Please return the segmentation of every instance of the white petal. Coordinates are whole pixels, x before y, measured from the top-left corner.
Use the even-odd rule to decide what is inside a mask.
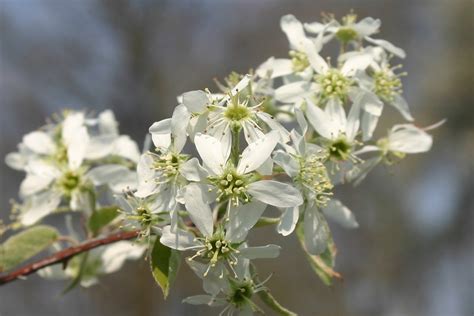
[[[354,55],[347,59],[344,63],[341,69],[341,73],[346,76],[353,76],[359,70],[364,70],[372,63],[373,59],[373,57],[369,54],[362,53],[360,54]]]
[[[303,44],[307,39],[305,35],[302,23],[293,16],[294,15],[289,14],[282,17],[280,21],[280,25],[282,30],[286,35],[290,44],[290,47],[299,51],[303,51]]]
[[[237,173],[244,174],[255,170],[261,166],[270,156],[277,143],[280,137],[279,133],[275,131],[272,131],[256,141],[249,144],[247,148],[243,152],[240,160],[237,167]]]
[[[261,166],[256,169],[257,172],[262,175],[267,176],[271,176],[273,173],[273,168],[274,164],[272,158],[270,157],[268,157]]]
[[[237,84],[231,91],[231,95],[234,96],[240,91],[241,91],[246,88],[249,84],[252,77],[248,74],[246,74]]]
[[[118,135],[118,123],[115,118],[114,113],[110,110],[106,110],[102,112],[101,112],[98,117],[98,123],[100,134]]]
[[[153,123],[151,127],[149,129],[150,134],[151,132],[153,142],[156,147],[159,148],[165,148],[163,149],[169,148],[169,147],[171,143],[171,118],[169,119],[165,119],[161,121]]]
[[[93,182],[93,184],[97,186],[110,183],[114,183],[119,181],[131,171],[126,167],[121,165],[111,164],[106,165],[101,165],[92,169],[86,174],[89,179]]]
[[[157,185],[155,181],[155,171],[153,167],[154,162],[153,157],[147,153],[142,155],[138,163],[137,168],[137,173],[138,185],[137,192],[134,194],[138,197],[144,198],[152,194],[156,193]]]
[[[222,144],[216,138],[209,135],[198,133],[194,139],[195,144],[197,150],[203,161],[203,164],[209,168],[214,174],[221,174],[226,163],[228,158],[225,153]]]
[[[246,140],[247,144],[249,144],[261,138],[265,135],[260,129],[261,128],[256,128],[253,124],[249,122],[245,122],[242,126],[243,128],[244,136]]]
[[[327,103],[326,108],[325,106],[325,111],[330,121],[331,130],[332,138],[336,137],[342,133],[346,133],[346,127],[347,123],[346,116],[344,109],[341,102],[338,98],[330,98]]]
[[[146,248],[135,243],[124,241],[120,241],[109,246],[105,249],[101,255],[102,263],[102,268],[104,273],[112,273],[118,271],[122,267],[126,260],[131,259],[137,259],[141,257],[146,249]]]
[[[301,193],[297,189],[292,186],[288,184],[276,181],[270,180],[262,180],[250,184],[248,190],[252,197],[258,200],[267,204],[279,207],[292,207],[301,205],[303,203],[303,199]]]
[[[303,112],[300,107],[295,107],[294,110],[296,119],[298,123],[298,125],[300,129],[298,132],[302,135],[305,135],[308,129],[308,125]]]
[[[17,152],[13,152],[8,154],[7,154],[5,158],[5,163],[11,168],[17,170],[23,170],[25,167],[27,163],[27,157]]]
[[[294,230],[298,221],[299,217],[299,207],[293,207],[289,208],[286,208],[283,213],[277,228],[278,233],[284,236],[287,236],[291,234]]]
[[[371,114],[367,112],[364,112],[362,119],[361,129],[362,131],[363,137],[363,141],[367,141],[371,139],[373,135],[373,133],[375,129],[379,119],[379,116],[376,116]]]
[[[270,244],[270,245],[255,247],[240,248],[239,250],[242,257],[249,259],[270,258],[275,258],[279,256],[281,247],[277,245]]]
[[[23,137],[23,142],[27,148],[38,154],[53,154],[56,149],[56,145],[53,141],[51,136],[44,132],[39,131],[35,131],[27,134]]]
[[[208,264],[201,263],[194,260],[186,260],[186,262],[193,271],[198,277],[202,279],[203,287],[204,291],[212,295],[216,295],[228,286],[228,279],[220,277],[224,273],[225,267],[219,262],[212,268],[208,271]],[[206,276],[203,275],[206,274]]]
[[[28,206],[25,210],[20,216],[20,220],[23,225],[28,226],[34,224],[42,218],[53,212],[59,205],[61,200],[61,196],[59,193],[51,191],[47,191],[45,192],[34,196],[26,202]]]
[[[172,116],[171,127],[173,138],[173,143],[175,152],[181,152],[186,142],[187,137],[186,133],[189,121],[191,117],[191,114],[184,105],[178,105],[175,109]]]
[[[382,157],[381,156],[377,156],[367,160],[360,164],[355,165],[353,169],[347,172],[345,176],[346,181],[350,182],[354,181],[354,186],[357,186],[367,175],[376,165],[382,161]]]
[[[397,95],[394,96],[394,100],[391,103],[402,115],[407,121],[414,121],[414,119],[410,113],[410,111],[407,103],[405,99],[401,96],[397,94]]]
[[[79,129],[84,126],[85,120],[84,113],[80,112],[76,112],[67,115],[62,124],[62,138],[67,147],[72,142],[77,140],[77,134]]]
[[[347,119],[346,127],[345,128],[347,139],[352,142],[355,138],[359,129],[360,123],[360,106],[358,103],[354,103],[351,107]]]
[[[195,240],[195,236],[189,232],[181,229],[177,229],[173,233],[170,226],[165,226],[162,230],[162,234],[160,238],[160,242],[164,245],[170,248],[183,251],[191,249],[197,245]]]
[[[74,134],[69,136],[69,140],[67,144],[67,151],[69,166],[72,170],[76,170],[82,163],[85,157],[87,148],[88,147],[89,137],[86,127],[84,126],[76,129]]]
[[[289,154],[283,151],[278,150],[275,154],[273,158],[274,162],[284,169],[287,174],[292,178],[298,175],[299,169],[299,163]]]
[[[309,207],[305,210],[304,223],[304,229],[305,245],[308,252],[314,255],[318,255],[322,253],[326,249],[330,234],[329,228],[326,221],[321,213],[316,206]]]
[[[312,68],[319,74],[324,74],[328,71],[329,67],[329,66],[325,60],[319,55],[315,46],[314,43],[310,42],[305,42],[304,47],[304,51],[306,54]]]
[[[308,120],[313,128],[317,131],[316,132],[325,138],[330,139],[334,136],[332,132],[333,128],[331,125],[331,121],[329,117],[326,112],[321,109],[308,99],[306,99],[306,113]]]
[[[288,75],[293,73],[293,67],[291,59],[275,59],[274,57],[270,57],[269,59],[262,64],[256,69],[256,73],[258,77],[265,78],[269,77],[271,78],[275,78]]]
[[[274,96],[275,100],[285,103],[292,103],[296,102],[317,92],[317,88],[316,85],[310,82],[302,81],[294,82],[278,87],[274,92]]]
[[[385,40],[379,39],[374,39],[369,37],[365,37],[365,41],[366,40],[371,43],[377,45],[381,47],[392,54],[401,58],[405,58],[406,54],[404,50],[396,46]]]
[[[380,116],[382,114],[383,106],[383,102],[373,93],[369,91],[365,90],[363,90],[357,97],[356,95],[355,102],[361,103],[360,104],[361,108],[365,111],[371,114],[376,116]]]
[[[214,137],[221,143],[222,149],[223,152],[225,157],[229,157],[231,151],[232,139],[231,130],[229,126],[225,124],[222,124],[208,132],[208,134]]]
[[[362,37],[369,36],[373,34],[378,32],[381,25],[381,21],[378,19],[374,19],[370,17],[366,17],[358,22],[354,25],[353,26],[354,30],[358,33],[358,35]]]
[[[25,178],[21,183],[19,192],[21,197],[26,197],[30,195],[34,194],[47,188],[52,181],[53,181],[53,177],[47,177],[35,174],[28,174]]]
[[[266,204],[262,203],[258,201],[252,201],[252,202],[238,206],[240,207],[231,207],[229,211],[229,221],[227,225],[226,237],[228,241],[235,242],[239,242],[243,241],[246,237],[249,230],[255,225],[262,215],[266,208]]]
[[[413,125],[407,124],[393,126],[388,138],[389,142],[389,149],[392,151],[396,151],[406,153],[419,153],[428,151],[431,147],[432,143],[432,137],[423,130],[418,128]]]
[[[137,163],[140,157],[140,152],[137,143],[131,139],[128,135],[123,135],[121,136],[115,140],[113,154],[123,157],[130,160]]]
[[[194,181],[198,182],[206,179],[207,175],[208,175],[205,169],[201,167],[197,158],[193,158],[180,165],[179,170],[180,173],[189,181]]]
[[[103,135],[91,137],[87,145],[85,156],[86,159],[90,159],[94,160],[103,158],[112,153],[114,149],[117,136],[108,134],[109,135]]]
[[[328,203],[326,207],[323,208],[323,213],[328,217],[333,220],[337,223],[344,227],[349,228],[355,228],[360,227],[356,220],[354,214],[344,205],[340,201],[336,199],[331,199]]]
[[[317,22],[314,22],[310,23],[304,23],[304,27],[306,31],[311,33],[318,34],[325,29],[325,25],[321,23]]]
[[[195,183],[191,183],[185,187],[184,195],[185,203],[186,208],[192,221],[201,232],[205,236],[211,236],[213,233],[213,219],[212,212],[210,208],[208,199],[205,193],[205,188],[200,185]]]
[[[281,143],[285,143],[289,142],[289,132],[278,122],[269,114],[264,112],[257,112],[257,117],[267,124],[270,128],[271,130],[278,131],[278,132],[280,136],[280,141]]]
[[[182,102],[191,113],[200,113],[206,110],[206,106],[210,102],[207,94],[203,91],[199,90],[197,90],[193,91],[187,92],[182,95],[183,98]]]
[[[195,305],[199,305],[203,304],[208,305],[213,305],[214,301],[215,303],[215,299],[213,296],[209,295],[194,295],[196,296],[191,296],[184,299],[183,298],[183,303],[185,303]]]

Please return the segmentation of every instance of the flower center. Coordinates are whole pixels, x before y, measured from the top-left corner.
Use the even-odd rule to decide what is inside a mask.
[[[292,63],[292,67],[295,72],[300,72],[306,69],[310,64],[306,54],[305,53],[300,51],[290,50],[289,55],[291,58]]]
[[[327,169],[324,164],[326,157],[322,155],[315,154],[300,160],[300,171],[298,179],[297,179],[300,184],[308,190],[314,200],[321,206],[326,205],[330,198],[328,197],[332,195],[331,189],[332,191],[333,186],[328,176]]]
[[[402,84],[399,76],[393,74],[387,71],[382,71],[373,73],[373,77],[375,81],[375,93],[379,96],[387,101],[393,101],[395,95],[402,93]]]
[[[336,33],[336,38],[338,38],[341,42],[346,43],[357,39],[358,35],[356,31],[353,28],[349,27],[341,27]]]
[[[197,251],[195,255],[186,260],[192,261],[194,258],[198,257],[209,260],[209,265],[204,275],[206,276],[210,269],[210,268],[215,267],[218,261],[223,260],[227,261],[231,267],[237,264],[237,257],[234,255],[240,251],[235,248],[235,244],[233,244],[229,241],[225,239],[225,231],[220,228],[218,228],[216,232],[210,237],[200,237],[196,239],[199,240],[203,243],[201,250]]]
[[[254,293],[253,287],[254,287],[252,280],[240,282],[230,279],[231,291],[227,301],[237,307],[241,307],[243,305],[247,304],[253,295]]]
[[[217,188],[217,192],[218,196],[216,200],[219,202],[229,198],[235,207],[239,204],[239,200],[243,200],[245,202],[250,202],[250,197],[247,192],[249,181],[250,175],[239,175],[232,169],[227,171],[222,175],[214,177],[209,177],[210,182]]]
[[[336,97],[342,100],[346,98],[349,88],[352,84],[351,80],[343,75],[339,70],[335,69],[330,69],[326,74],[322,75],[316,75],[315,78],[316,82],[321,86],[321,95],[323,99],[331,97]]]
[[[75,172],[71,171],[68,171],[63,174],[63,176],[59,179],[58,184],[59,186],[63,191],[66,196],[70,196],[72,193],[72,191],[76,189],[80,184],[81,180],[80,175]]]
[[[251,114],[251,112],[247,107],[247,106],[239,104],[234,104],[229,106],[228,106],[225,112],[224,113],[224,117],[233,122],[238,123],[239,123],[244,120],[250,118]]]
[[[158,157],[154,162],[153,166],[155,170],[162,174],[156,179],[157,182],[162,183],[167,182],[179,175],[179,167],[181,163],[187,160],[187,156],[179,154],[171,153],[167,153]]]
[[[329,147],[329,153],[330,157],[336,160],[346,160],[349,158],[351,151],[352,147],[350,143],[343,137],[341,137],[332,142]]]

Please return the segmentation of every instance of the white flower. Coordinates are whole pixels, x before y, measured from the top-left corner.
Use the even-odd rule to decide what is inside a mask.
[[[225,275],[219,275],[216,270],[209,272],[205,277],[206,266],[196,261],[188,261],[188,263],[197,276],[203,280],[203,285],[204,291],[209,294],[203,295],[197,295],[186,298],[182,302],[195,305],[205,304],[211,306],[225,306],[220,314],[232,315],[237,312],[241,315],[253,315],[254,312],[262,313],[262,311],[252,300],[255,294],[261,291],[267,290],[264,285],[269,279],[256,283],[252,278],[249,267],[249,260],[245,259],[240,261],[235,267],[236,273],[236,277]]]
[[[306,115],[311,125],[314,129],[324,140],[322,146],[327,149],[329,156],[336,161],[349,159],[354,160],[358,159],[351,153],[355,144],[355,140],[360,124],[359,119],[360,107],[358,103],[353,104],[347,118],[343,107],[338,99],[331,98],[328,102],[324,110],[321,109],[315,105],[308,99],[306,99]]]
[[[381,23],[380,19],[374,19],[370,17],[367,17],[357,22],[357,16],[351,13],[342,18],[342,24],[333,18],[326,25],[318,22],[310,23],[305,23],[304,28],[310,33],[317,34],[326,32],[330,34],[325,37],[324,43],[335,37],[339,39],[342,43],[347,43],[364,39],[368,42],[377,46],[381,47],[387,51],[401,58],[405,58],[405,53],[402,49],[397,47],[385,40],[372,38],[371,35],[378,34]]]
[[[228,267],[235,273],[234,266],[243,258],[251,259],[260,258],[273,258],[278,256],[280,247],[275,245],[269,245],[262,247],[250,247],[242,243],[245,239],[249,230],[254,226],[265,209],[265,204],[258,202],[241,205],[231,211],[229,221],[224,225],[220,225],[214,230],[214,220],[205,188],[201,185],[197,184],[191,184],[187,186],[185,194],[185,204],[191,219],[200,233],[201,237],[195,237],[192,233],[178,228],[174,232],[169,225],[163,228],[160,240],[161,243],[171,248],[183,251],[188,250],[195,250],[196,252],[194,256],[188,258],[189,261],[198,258],[207,262],[206,275],[212,267],[222,271],[223,267],[217,264],[227,263]]]
[[[70,209],[87,212],[95,207],[95,199],[94,186],[108,185],[112,191],[119,192],[126,187],[134,186],[135,173],[126,166],[134,159],[134,149],[136,145],[130,139],[120,138],[112,127],[114,121],[109,112],[103,112],[98,119],[87,120],[83,112],[66,112],[64,119],[57,124],[51,124],[40,130],[27,134],[19,146],[20,152],[9,154],[6,158],[6,162],[14,168],[24,170],[27,174],[20,187],[20,196],[25,200],[21,208],[20,220],[23,225],[31,225],[58,208],[62,200],[67,201]],[[96,156],[89,151],[92,140],[102,136],[101,132],[112,133],[114,138],[109,140],[113,143],[114,139],[119,141],[128,152],[122,156],[128,158],[113,164],[104,164],[94,169],[91,157]],[[119,152],[111,147],[104,157],[102,154],[97,157],[104,158],[115,155],[120,156]]]
[[[259,180],[255,181],[255,171],[267,162],[271,163],[270,155],[278,142],[280,136],[275,130],[265,135],[261,138],[249,144],[242,154],[236,167],[229,159],[230,153],[230,148],[226,148],[220,141],[210,135],[198,134],[195,139],[196,147],[203,161],[204,165],[210,173],[209,180],[218,196],[216,201],[223,201],[228,199],[233,205],[237,205],[241,202],[250,203],[255,199],[268,204],[279,207],[288,207],[302,204],[302,198],[300,193],[290,185],[272,180]]]
[[[332,98],[337,98],[344,101],[350,97],[354,99],[350,92],[354,92],[355,76],[357,71],[364,70],[370,65],[373,59],[372,55],[368,54],[356,54],[349,57],[345,60],[341,67],[337,68],[331,67],[318,53],[311,44],[305,44],[305,53],[312,68],[315,72],[314,81],[300,81],[292,82],[275,89],[274,97],[278,101],[285,103],[295,103],[307,97],[315,96],[324,101],[328,100]]]
[[[363,163],[355,165],[351,171],[346,175],[346,180],[353,181],[355,185],[359,184],[373,168],[383,161],[388,164],[392,164],[394,159],[400,159],[404,158],[406,154],[413,154],[426,152],[430,150],[432,145],[432,136],[425,132],[430,129],[438,127],[445,122],[441,122],[429,127],[424,128],[420,128],[410,124],[401,124],[393,126],[389,132],[387,137],[378,140],[376,145],[367,145],[354,153],[358,155],[369,153],[376,153],[377,155],[366,160]]]

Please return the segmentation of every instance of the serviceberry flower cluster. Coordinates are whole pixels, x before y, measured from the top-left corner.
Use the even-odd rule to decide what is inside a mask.
[[[183,254],[187,264],[202,280],[204,293],[184,299],[188,303],[223,307],[222,314],[250,315],[261,310],[254,300],[256,294],[276,312],[292,314],[278,304],[258,277],[253,260],[278,257],[281,248],[275,244],[251,245],[247,238],[253,228],[275,224],[276,232],[284,236],[296,233],[306,254],[325,282],[338,275],[333,269],[335,248],[327,218],[347,228],[359,227],[354,215],[335,195],[333,187],[346,183],[360,183],[377,164],[392,164],[411,154],[426,152],[431,148],[432,138],[426,131],[431,128],[417,128],[402,93],[401,66],[392,64],[394,58],[405,58],[405,52],[387,41],[373,38],[380,28],[380,19],[366,18],[358,21],[355,14],[351,13],[339,21],[333,16],[325,16],[323,22],[302,23],[291,14],[281,17],[281,28],[289,42],[288,58],[270,57],[253,71],[241,75],[233,73],[222,83],[218,82],[219,91],[197,90],[184,93],[177,98],[178,103],[171,117],[155,123],[148,129],[154,146],[140,154],[137,145],[128,137],[119,134],[113,114],[107,110],[94,119],[83,112],[67,111],[43,128],[25,136],[17,152],[8,155],[6,161],[13,168],[25,171],[27,175],[20,188],[21,203],[16,205],[18,225],[29,226],[56,212],[80,211],[91,221],[101,219],[92,235],[97,236],[113,228],[139,231],[137,241],[123,243],[111,253],[114,259],[99,251],[85,261],[90,275],[81,279],[84,286],[95,282],[95,274],[116,271],[126,259],[140,257],[146,248],[154,276],[166,295]],[[392,127],[387,134],[378,131],[377,126],[387,103],[401,114],[403,122]],[[45,271],[42,275],[81,278],[79,262],[63,271]],[[322,57],[323,48],[330,41],[338,41],[341,50],[335,58]],[[263,216],[270,207],[278,211],[278,217]],[[118,205],[112,210],[102,204],[105,199]]]

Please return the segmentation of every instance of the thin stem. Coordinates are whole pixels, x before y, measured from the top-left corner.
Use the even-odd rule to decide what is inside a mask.
[[[232,129],[232,141],[231,154],[232,162],[233,162],[236,167],[237,165],[239,160],[240,150],[240,133],[241,127],[235,128],[234,126]]]
[[[48,257],[44,258],[18,269],[0,276],[0,286],[31,274],[46,267],[60,263],[65,263],[73,257],[77,255],[98,247],[119,241],[133,239],[139,235],[140,230],[136,230],[132,231],[122,232],[112,234],[105,237],[87,241],[77,246],[70,247],[55,253]]]

